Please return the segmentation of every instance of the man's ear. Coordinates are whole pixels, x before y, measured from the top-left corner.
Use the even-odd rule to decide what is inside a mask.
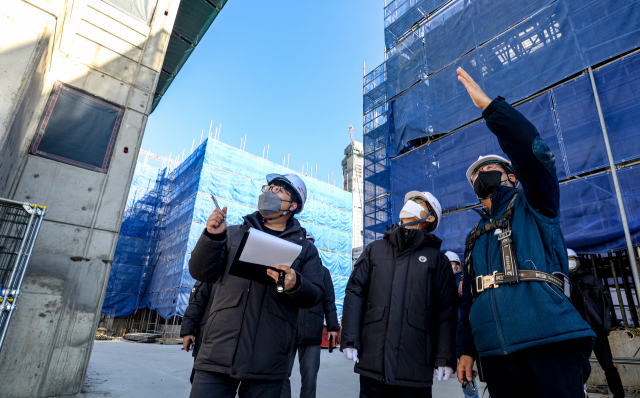
[[[288,209],[292,212],[294,212],[297,208],[298,207],[297,202],[293,201],[295,202],[292,202],[290,208]]]
[[[511,183],[515,185],[516,180],[516,176],[513,174],[508,174],[508,178]]]

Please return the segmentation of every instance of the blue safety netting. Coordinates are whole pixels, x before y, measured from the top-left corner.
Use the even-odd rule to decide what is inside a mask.
[[[473,40],[460,47],[456,44],[463,36],[456,30],[460,26],[441,23],[444,27],[430,31],[427,26],[434,23],[438,18],[421,28],[421,33],[412,33],[403,41],[410,41],[409,45],[397,44],[398,50],[390,50],[386,68],[387,80],[387,100],[413,85],[406,93],[392,100],[389,109],[391,140],[391,153],[395,156],[403,150],[410,140],[434,134],[446,133],[479,117],[480,113],[472,104],[465,89],[457,80],[456,67],[463,67],[490,96],[501,95],[511,102],[520,100],[600,62],[637,47],[640,42],[640,8],[635,1],[619,1],[595,0],[589,1],[557,0],[517,24],[517,19],[502,22],[505,26],[479,29],[479,21],[496,23],[497,18],[489,18],[483,1],[461,1],[461,14],[466,7],[472,10],[466,18],[473,18],[473,32],[477,37],[510,28],[487,42]],[[431,45],[430,34],[437,36],[440,29],[448,30],[446,35],[437,38],[438,46]],[[417,51],[414,37],[424,35],[424,51]],[[524,5],[537,2],[506,1],[502,3]],[[452,5],[451,17],[456,19],[455,9]],[[430,76],[416,84],[426,74]],[[541,3],[530,9],[535,10]]]
[[[457,80],[456,67],[463,66],[490,96],[502,95],[510,102],[521,100],[587,68],[636,48],[640,42],[640,6],[637,1],[567,0],[522,2],[510,0],[487,1],[459,0],[449,2],[427,18],[423,18],[437,8],[421,9],[421,1],[391,2],[400,11],[386,23],[387,61],[377,69],[385,71],[377,85],[387,88],[387,117],[382,125],[372,125],[375,108],[365,107],[364,141],[365,145],[365,244],[382,237],[386,227],[396,222],[406,191],[411,189],[428,190],[438,197],[444,209],[452,212],[444,217],[438,233],[445,240],[444,249],[462,253],[464,238],[479,218],[472,210],[457,211],[478,202],[465,176],[466,169],[478,156],[493,153],[503,155],[495,137],[489,132],[463,86]],[[582,75],[521,104],[517,108],[535,125],[555,156],[557,177],[560,181],[604,169],[609,166],[589,75]],[[582,251],[600,252],[625,247],[621,221],[610,174],[599,174],[561,184],[561,221],[569,245]],[[594,74],[615,163],[619,164],[640,158],[640,55],[633,54],[596,70]],[[625,206],[634,243],[639,239],[637,205],[640,194],[631,184],[636,168],[623,168],[619,173]]]
[[[227,222],[231,225],[240,224],[244,215],[255,212],[258,198],[268,173],[294,173],[288,169],[269,161],[216,141],[205,141],[195,152],[173,171],[160,170],[141,163],[137,165],[127,202],[127,206],[117,245],[102,314],[114,317],[127,315],[135,311],[136,307],[157,310],[162,317],[182,316],[187,306],[191,288],[195,282],[188,272],[190,253],[195,246],[214,207],[210,195],[215,195],[220,205],[228,207]],[[309,189],[304,211],[297,216],[303,227],[313,234],[323,263],[331,272],[336,292],[336,304],[341,314],[345,285],[351,270],[352,242],[352,194],[311,177],[300,175]]]

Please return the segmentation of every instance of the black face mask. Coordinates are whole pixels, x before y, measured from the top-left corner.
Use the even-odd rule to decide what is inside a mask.
[[[503,172],[498,170],[492,170],[490,171],[480,172],[474,183],[474,190],[476,194],[479,199],[487,199],[492,194],[494,189],[502,184],[502,176]]]

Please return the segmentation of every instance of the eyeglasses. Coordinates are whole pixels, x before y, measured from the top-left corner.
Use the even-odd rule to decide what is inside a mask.
[[[281,186],[275,185],[263,185],[262,187],[262,191],[263,193],[269,190],[273,193],[276,194],[280,193],[278,192],[283,192],[287,194],[287,196],[291,197],[291,196],[286,190],[286,189]]]

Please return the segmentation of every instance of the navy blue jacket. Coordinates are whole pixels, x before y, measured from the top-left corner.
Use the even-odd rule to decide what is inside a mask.
[[[594,338],[595,334],[560,290],[546,283],[530,282],[502,286],[484,291],[472,302],[468,263],[463,268],[463,289],[460,320],[457,330],[457,355],[486,356],[507,355],[523,349],[566,340],[588,337]],[[557,179],[554,156],[531,123],[502,98],[498,96],[482,113],[488,128],[495,134],[502,149],[512,162],[515,174],[523,187],[513,205],[512,234],[516,255],[520,269],[535,269],[549,273],[560,271],[568,276],[568,261],[565,241],[559,223],[559,185]],[[497,271],[503,271],[499,242],[495,233],[485,233],[477,239],[472,255],[472,265],[475,276],[487,275]],[[493,191],[491,211],[478,211],[481,217],[479,228],[503,215],[517,189],[508,187],[498,187]]]
[[[296,342],[297,345],[320,345],[322,341],[324,322],[326,317],[327,331],[339,331],[340,328],[337,316],[337,309],[335,303],[335,293],[332,279],[329,270],[325,267],[323,267],[324,296],[321,302],[314,307],[306,308],[300,308],[298,314],[298,318]]]

